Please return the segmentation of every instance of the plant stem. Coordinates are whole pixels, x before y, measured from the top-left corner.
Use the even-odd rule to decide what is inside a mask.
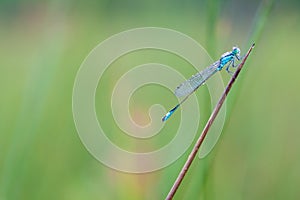
[[[168,200],[173,199],[174,196],[176,192],[192,163],[192,162],[196,156],[198,151],[206,136],[211,126],[219,112],[219,111],[225,100],[228,94],[231,89],[233,84],[238,76],[245,63],[255,44],[252,44],[252,45],[244,57],[242,61],[238,66],[237,69],[226,87],[221,97],[213,111],[204,128],[199,138],[198,139],[186,161],[179,174],[171,189],[166,198]]]

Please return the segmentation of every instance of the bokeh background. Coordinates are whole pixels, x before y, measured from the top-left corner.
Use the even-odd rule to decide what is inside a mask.
[[[299,187],[300,181],[299,121],[300,117],[299,70],[300,1],[219,1],[172,0],[162,1],[117,1],[113,0],[91,1],[40,1],[0,0],[0,7],[0,200],[39,199],[164,199],[187,157],[189,150],[173,164],[161,170],[144,174],[132,174],[120,172],[106,167],[91,156],[82,144],[77,134],[72,115],[72,90],[77,71],[86,56],[99,43],[114,34],[133,28],[151,26],[169,28],[185,33],[203,45],[214,59],[218,59],[220,54],[238,44],[244,53],[252,42],[256,41],[256,46],[231,93],[228,97],[226,122],[220,139],[213,151],[204,160],[196,159],[178,191],[174,199],[300,199]],[[182,72],[188,78],[196,71],[178,57],[157,51],[148,50],[129,55],[111,68],[103,80],[107,85],[106,91],[97,91],[97,108],[99,119],[104,112],[103,120],[110,139],[123,148],[135,151],[138,141],[133,142],[120,131],[114,123],[108,106],[109,94],[102,98],[103,92],[110,93],[121,72],[125,72],[138,64],[154,62],[167,64]],[[161,103],[167,109],[176,104],[176,99],[168,90],[147,86],[137,91],[132,98],[130,111],[139,124],[149,123],[148,110],[153,103]],[[173,120],[167,123],[165,129],[147,147],[155,149],[165,145],[173,136],[179,119],[176,115]],[[203,112],[199,132],[203,127],[213,105],[209,104],[208,91],[204,86],[197,97],[202,101],[199,106]],[[227,73],[221,72],[225,83],[230,79]]]

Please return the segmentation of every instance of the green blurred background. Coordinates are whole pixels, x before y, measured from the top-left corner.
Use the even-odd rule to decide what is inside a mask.
[[[86,56],[97,44],[114,34],[133,28],[151,26],[169,28],[189,35],[205,47],[215,60],[219,55],[236,44],[245,52],[253,40],[257,44],[227,100],[227,116],[222,135],[213,152],[203,160],[196,159],[178,191],[174,199],[300,199],[299,187],[300,183],[300,153],[299,149],[300,133],[297,122],[300,118],[299,70],[300,1],[222,1],[170,0],[162,2],[157,0],[149,1],[119,1],[103,0],[98,2],[86,1],[39,1],[1,0],[0,5],[0,194],[0,200],[27,199],[162,199],[166,196],[187,156],[188,152],[173,164],[161,170],[144,174],[130,174],[113,170],[105,166],[92,157],[81,143],[76,131],[72,115],[72,90],[77,71]],[[148,123],[148,108],[154,103],[161,103],[168,109],[176,103],[176,99],[166,90],[159,89],[155,94],[155,88],[146,87],[135,95],[130,109],[134,114],[136,105],[143,114],[140,123]],[[187,78],[196,72],[192,69],[185,69],[178,57],[158,52],[146,51],[132,56],[123,61],[129,69],[137,64],[152,62],[165,62],[181,71]],[[111,131],[111,140],[123,147],[132,145],[109,117],[104,123]],[[154,140],[150,145],[153,149],[161,147],[172,138],[172,130],[177,127],[175,119],[167,123],[167,130],[159,134],[160,140]],[[121,71],[116,65],[108,73],[107,93],[112,89],[115,79],[114,74]],[[109,103],[109,97],[102,99],[100,90],[97,94],[97,109],[101,113],[101,106]],[[209,115],[210,105],[200,124],[201,129]],[[230,78],[225,72],[221,72],[225,82]],[[147,93],[153,94],[154,98],[144,97]],[[203,88],[204,99],[210,100]],[[202,110],[206,103],[201,103]]]

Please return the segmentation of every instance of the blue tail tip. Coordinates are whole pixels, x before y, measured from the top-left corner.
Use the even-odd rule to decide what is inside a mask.
[[[162,118],[162,122],[165,122],[170,116],[170,112],[169,112]]]

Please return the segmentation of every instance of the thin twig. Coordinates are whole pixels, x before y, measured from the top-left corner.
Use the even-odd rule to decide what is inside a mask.
[[[180,172],[169,193],[166,198],[168,200],[172,199],[174,196],[178,188],[186,174],[199,149],[205,138],[208,132],[218,113],[226,98],[226,97],[231,89],[233,84],[238,76],[242,68],[250,53],[254,47],[255,44],[252,44],[252,45],[244,57],[241,63],[238,65],[237,69],[226,87],[221,97],[213,111],[202,132],[196,143],[193,148],[188,158]]]

